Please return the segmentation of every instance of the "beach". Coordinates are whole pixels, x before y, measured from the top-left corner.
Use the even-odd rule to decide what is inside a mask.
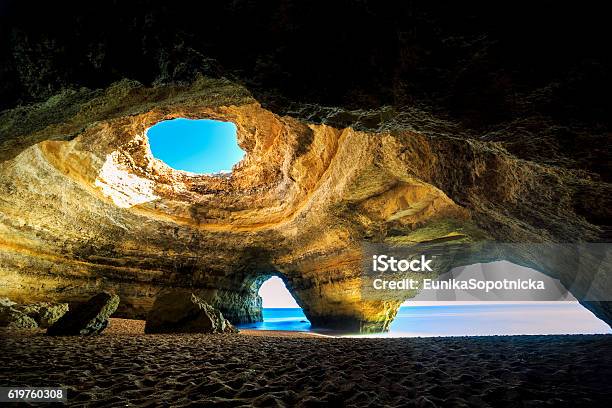
[[[298,406],[302,407],[333,406],[451,407],[588,406],[609,406],[612,401],[612,386],[608,380],[612,372],[612,336],[603,335],[397,338],[338,338],[300,332],[242,330],[240,334],[200,335],[196,334],[148,335],[143,333],[144,321],[111,319],[111,325],[102,335],[89,337],[47,337],[41,332],[2,332],[0,384],[14,386],[60,386],[68,388],[68,406],[228,406]]]

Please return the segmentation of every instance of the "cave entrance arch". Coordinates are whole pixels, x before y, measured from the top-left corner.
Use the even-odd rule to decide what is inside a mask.
[[[439,290],[427,293],[423,290],[413,298],[403,302],[390,326],[388,336],[395,337],[430,336],[517,335],[592,334],[612,334],[611,328],[583,305],[562,285],[560,281],[534,269],[518,265],[508,261],[497,261],[486,263],[478,263],[454,268],[446,274],[440,275],[445,279],[451,278],[470,279],[489,279],[506,275],[524,279],[542,280],[546,287],[553,287],[552,291],[537,300],[539,295],[522,293],[509,297],[493,293],[489,296],[483,296],[473,291],[461,293],[454,291]]]
[[[261,276],[256,280],[255,285],[258,297],[261,302],[261,321],[241,325],[242,328],[246,328],[262,330],[303,331],[307,331],[311,329],[311,325],[297,301],[287,286],[286,280],[279,273]]]

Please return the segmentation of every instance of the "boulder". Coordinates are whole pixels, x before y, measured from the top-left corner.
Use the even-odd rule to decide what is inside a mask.
[[[32,318],[16,307],[12,306],[7,306],[1,303],[0,308],[0,327],[6,327],[14,329],[32,329],[38,327],[37,322]]]
[[[47,329],[47,334],[52,336],[71,335],[91,335],[101,333],[108,325],[108,320],[118,307],[119,301],[119,296],[106,292],[102,292],[89,299],[87,302],[72,308]]]
[[[203,300],[190,291],[186,290],[166,290],[161,292],[157,297],[152,308],[147,316],[145,328],[145,333],[235,333],[239,331],[226,319],[225,319],[220,311]]]
[[[48,328],[63,316],[68,311],[69,307],[67,303],[57,303],[39,302],[31,304],[19,306],[19,310],[20,310],[33,319],[34,319],[40,328]]]
[[[57,303],[41,302],[23,305],[12,301],[7,298],[0,298],[0,327],[23,328],[47,328],[56,321],[68,311],[68,303]]]

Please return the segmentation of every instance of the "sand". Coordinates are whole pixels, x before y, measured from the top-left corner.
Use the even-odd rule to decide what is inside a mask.
[[[237,335],[143,335],[144,322],[114,319],[103,335],[85,338],[69,337],[49,338],[38,332],[0,332],[0,385],[63,386],[68,388],[70,406],[243,406],[288,406],[313,407],[336,406],[451,407],[540,407],[612,406],[612,336],[601,335],[416,338],[334,338],[294,332],[269,332],[246,330]]]

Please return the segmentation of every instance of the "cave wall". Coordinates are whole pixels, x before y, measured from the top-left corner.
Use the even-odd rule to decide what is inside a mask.
[[[62,3],[29,7],[27,2],[10,2],[0,8],[0,188],[0,295],[20,300],[80,300],[104,288],[119,292],[121,316],[143,317],[159,289],[166,286],[192,287],[217,306],[234,322],[256,321],[262,315],[256,289],[262,277],[279,272],[313,324],[349,327],[367,331],[387,328],[397,311],[398,301],[365,301],[360,294],[361,243],[404,239],[417,244],[453,234],[468,242],[610,242],[610,213],[610,63],[596,8],[578,10],[546,5],[442,6],[433,2],[359,2],[318,8],[281,1],[257,5],[242,1],[202,5],[146,1],[124,4],[117,2]],[[152,159],[144,134],[153,123],[174,117],[213,118],[237,123],[239,144],[248,154],[229,177],[190,177]],[[544,267],[532,256],[517,260],[570,283],[576,280],[570,269]],[[612,318],[609,302],[584,303],[609,324]],[[567,30],[568,23],[590,22],[585,29]],[[209,24],[200,24],[204,16],[215,16]]]

